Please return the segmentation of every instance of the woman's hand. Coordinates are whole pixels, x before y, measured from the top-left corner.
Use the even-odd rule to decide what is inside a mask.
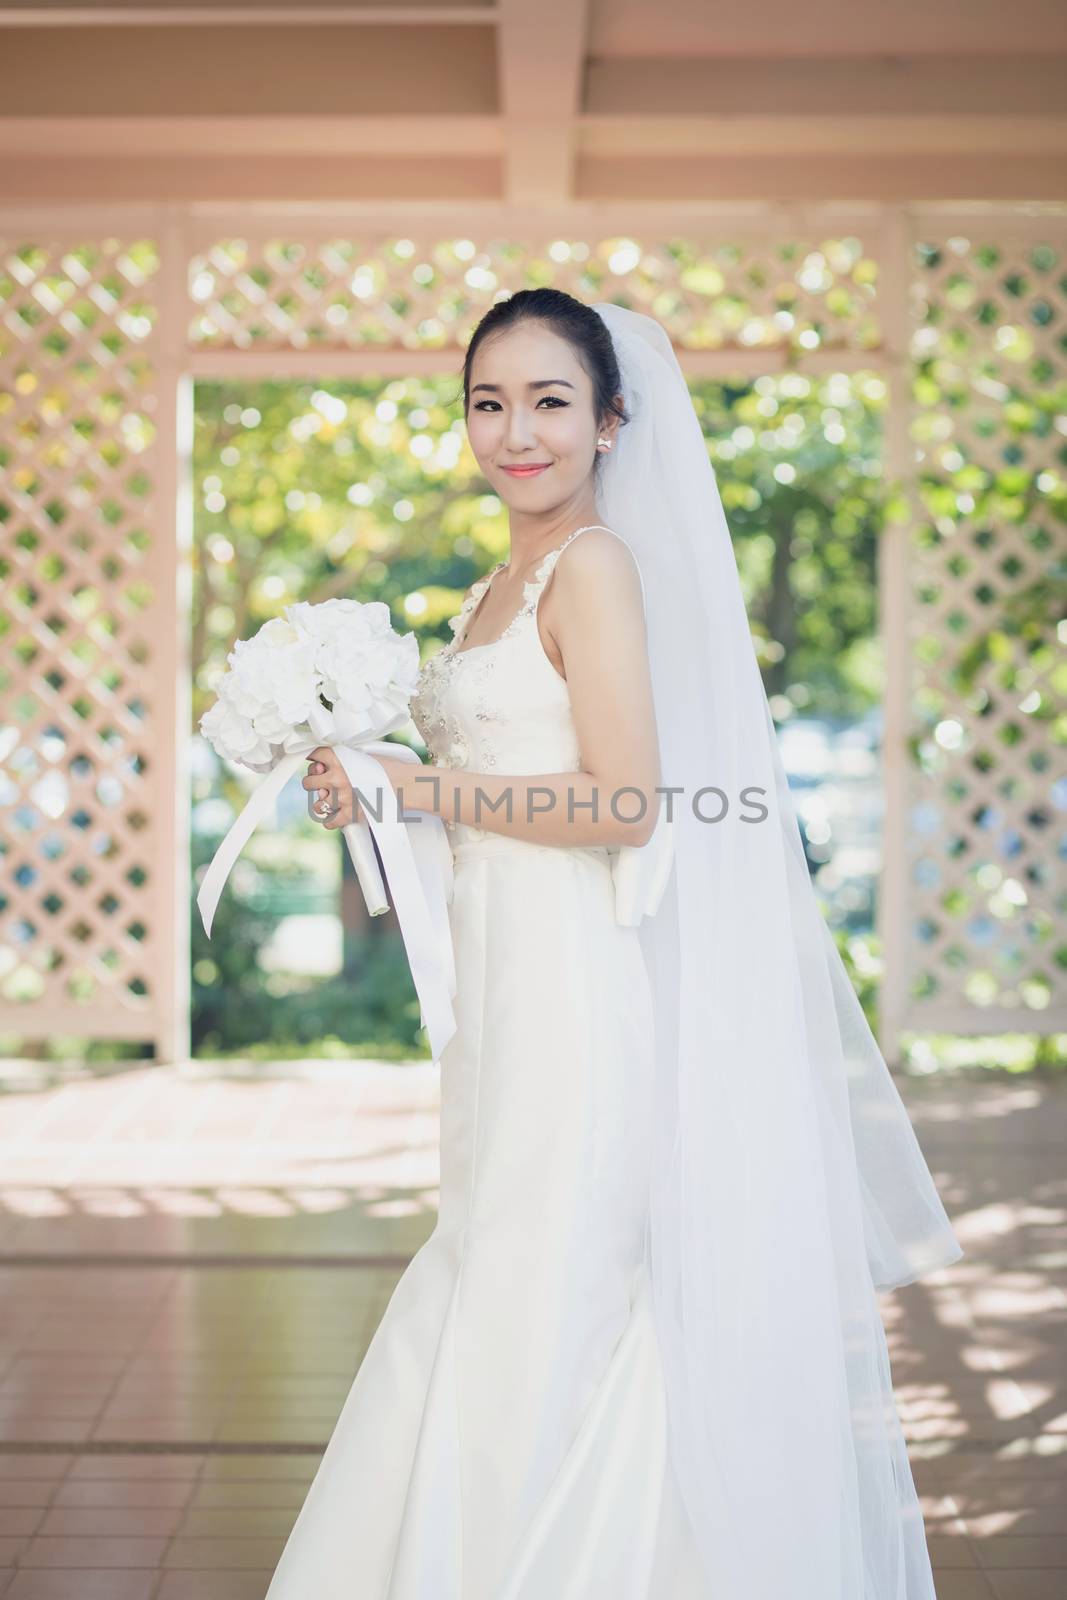
[[[340,809],[322,823],[328,829],[340,828],[366,819],[364,808],[355,799],[351,783],[332,746],[317,747],[308,756],[309,772],[300,782],[306,790],[328,790],[329,804],[336,805],[340,799]],[[366,787],[364,792],[366,800],[383,816],[388,814],[385,808],[396,804],[394,797],[397,786],[407,783],[404,799],[405,809],[414,809],[414,802],[423,786],[414,784],[409,780],[421,770],[416,763],[399,758],[376,756],[392,792],[383,794],[380,807],[373,788]]]
[[[341,828],[363,819],[363,809],[355,801],[351,783],[332,747],[319,747],[308,755],[308,774],[300,781],[305,790],[317,790],[317,799],[331,806],[340,806],[330,817],[316,818],[328,829]]]

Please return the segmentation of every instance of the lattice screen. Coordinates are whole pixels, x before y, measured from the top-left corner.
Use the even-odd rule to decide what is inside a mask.
[[[1052,1031],[1066,1027],[1067,887],[1063,871],[1067,801],[1067,673],[1062,652],[1067,540],[1067,235],[1063,225],[1022,235],[982,223],[921,233],[915,246],[912,288],[915,314],[913,438],[919,449],[911,555],[909,623],[913,758],[909,774],[905,963],[893,978],[904,998],[902,1026],[931,1029]]]
[[[160,808],[155,742],[172,740],[171,687],[160,675],[158,642],[174,625],[172,597],[161,589],[153,563],[158,508],[153,502],[157,448],[154,281],[159,263],[155,244],[138,238],[59,242],[47,238],[0,248],[0,820],[0,917],[0,1031],[156,1038],[169,998],[158,991],[172,960],[171,902],[157,894],[157,873],[173,857],[172,818]]]
[[[0,704],[2,857],[0,1031],[164,1038],[174,1002],[182,889],[170,882],[182,829],[165,781],[187,729],[174,727],[173,615],[175,435],[155,436],[173,401],[159,375],[160,325],[177,329],[167,383],[185,370],[274,375],[302,354],[331,358],[330,372],[371,373],[383,355],[459,359],[470,330],[495,295],[548,282],[587,299],[616,299],[656,316],[695,363],[705,351],[751,375],[768,365],[893,367],[903,329],[879,304],[887,278],[915,297],[913,433],[920,464],[907,466],[915,514],[899,559],[908,563],[907,643],[893,658],[913,661],[904,728],[916,756],[905,777],[908,834],[886,871],[905,875],[887,982],[894,1029],[1066,1028],[1062,817],[1063,666],[1054,667],[1054,564],[1063,562],[1067,260],[1063,219],[1026,237],[1008,215],[986,214],[981,233],[931,226],[905,261],[906,218],[873,213],[863,237],[818,221],[721,232],[532,238],[366,234],[339,239],[319,224],[218,228],[175,209],[169,220],[173,262],[140,238],[11,244],[0,255]]]
[[[820,349],[872,350],[880,340],[875,311],[876,263],[857,237],[827,237],[815,231],[805,237],[733,237],[703,242],[685,237],[550,238],[521,242],[508,238],[409,238],[374,234],[361,239],[269,237],[208,240],[197,252],[191,266],[191,293],[197,308],[189,329],[192,347],[241,350],[402,348],[414,351],[464,346],[474,326],[496,295],[547,284],[588,300],[617,298],[660,319],[681,349],[794,349],[800,354]]]

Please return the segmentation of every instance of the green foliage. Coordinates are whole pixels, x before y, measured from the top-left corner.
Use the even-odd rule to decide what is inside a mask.
[[[206,709],[227,650],[292,601],[344,595],[387,602],[398,628],[415,630],[425,653],[439,643],[467,585],[507,550],[506,508],[486,488],[465,438],[459,375],[454,378],[199,386],[195,446],[194,718]],[[886,518],[907,509],[881,476],[881,436],[886,386],[875,374],[808,376],[787,372],[745,384],[696,382],[691,392],[722,491],[751,623],[774,714],[779,723],[798,713],[837,717],[861,716],[881,695],[881,659],[877,636],[877,543]],[[328,982],[259,971],[256,955],[290,896],[337,894],[336,854],[316,872],[313,853],[339,849],[339,840],[321,837],[272,853],[257,839],[222,899],[217,934],[208,951],[194,917],[194,1038],[198,1051],[405,1052],[422,1049],[417,1007],[400,939],[378,927],[351,974]],[[920,543],[955,539],[966,522],[976,550],[960,550],[961,562],[994,543],[1005,521],[1021,528],[1038,561],[1028,582],[1010,582],[1006,604],[989,604],[990,627],[968,640],[955,665],[960,693],[976,687],[984,662],[1013,661],[1012,636],[1029,641],[1032,672],[1044,667],[1054,571],[1050,523],[1067,518],[1061,478],[1031,475],[1009,441],[1001,470],[985,469],[958,450],[933,458],[922,489],[928,521],[916,531]],[[869,1017],[875,1014],[878,963],[864,939],[839,931],[842,954]],[[1021,440],[1050,430],[1056,400],[1020,391],[1009,398],[1004,421]],[[918,394],[935,412],[957,370],[930,363],[918,372]],[[231,773],[199,785],[197,800],[221,792],[236,807],[246,792]]]
[[[286,873],[280,864],[265,875],[246,854],[236,865],[219,902],[208,940],[194,902],[200,874],[194,870],[194,901],[192,909],[192,1048],[194,1056],[222,1057],[233,1054],[270,1059],[290,1057],[367,1057],[405,1059],[426,1054],[418,1005],[398,929],[373,927],[359,942],[356,973],[345,972],[327,980],[267,971],[260,966],[258,953],[271,934],[277,921],[267,889]],[[196,842],[194,867],[205,866],[218,840]],[[337,835],[322,838],[325,850],[341,850],[343,843]]]
[[[716,469],[757,650],[774,714],[779,722],[797,712],[830,716],[858,715],[879,701],[882,669],[877,644],[877,553],[886,500],[881,471],[881,428],[886,396],[884,381],[875,374],[834,374],[818,379],[787,372],[743,387],[709,382],[692,385],[694,403]]]
[[[878,1001],[882,970],[880,943],[874,936],[854,933],[847,929],[831,926],[830,932],[871,1029],[877,1032],[878,1020]]]
[[[191,909],[192,1011],[192,1054],[215,1054],[223,1047],[230,1047],[251,1028],[259,1032],[268,1026],[263,974],[259,969],[257,952],[273,930],[274,918],[256,912],[251,901],[257,874],[247,855],[235,864],[215,912],[210,940],[206,934],[194,899],[205,867],[219,840],[193,839],[193,901]]]
[[[209,383],[198,385],[194,453],[195,532],[192,658],[195,664],[194,721],[212,701],[212,685],[235,639],[249,636],[293,601],[317,602],[340,595],[389,603],[396,627],[430,640],[457,609],[464,590],[506,547],[506,520],[499,500],[485,489],[465,437],[459,378],[380,381],[240,385]]]
[[[930,631],[915,644],[923,663],[936,666],[937,685],[927,687],[920,710],[928,726],[958,709],[968,711],[978,732],[995,712],[994,697],[999,689],[1016,701],[1021,721],[1046,725],[1042,731],[1051,743],[1067,744],[1067,728],[1055,708],[1067,685],[1067,669],[1058,661],[1055,624],[1067,614],[1067,446],[1062,439],[1067,387],[1038,334],[1055,318],[1053,304],[1038,289],[1056,265],[1056,253],[1040,243],[1029,249],[1020,268],[1006,261],[1000,246],[988,244],[953,252],[954,267],[926,305],[923,349],[929,352],[915,364],[913,437],[922,454],[917,508],[902,508],[913,521],[916,548],[932,558],[918,599],[933,610]],[[932,244],[918,248],[919,266],[941,272],[947,253]],[[1022,727],[1008,723],[999,732],[1008,742],[1019,743]],[[955,594],[965,603],[945,604]]]
[[[290,602],[344,595],[389,603],[396,627],[415,630],[425,654],[441,641],[468,585],[507,551],[506,509],[486,488],[466,441],[459,373],[453,378],[198,385],[195,439],[194,720],[207,709],[227,651]],[[876,545],[881,512],[879,437],[884,386],[875,376],[808,378],[785,374],[740,387],[708,382],[693,385],[694,400],[720,480],[758,648],[779,719],[798,710],[850,715],[867,709],[879,694],[879,661],[874,645]],[[194,1047],[198,1053],[367,1053],[421,1053],[418,1007],[399,936],[376,929],[354,975],[323,981],[260,971],[256,953],[272,931],[280,899],[313,893],[314,851],[338,850],[340,841],[321,834],[298,850],[286,834],[288,848],[272,852],[269,836],[252,841],[222,897],[210,946],[194,913]],[[197,782],[197,802],[218,794],[239,808],[247,791],[232,772]],[[323,855],[317,881],[336,885],[336,858]]]
[[[319,601],[340,594],[389,603],[397,627],[414,630],[424,645],[441,638],[469,583],[507,551],[507,514],[497,497],[487,493],[466,439],[458,377],[348,383],[199,384],[194,459],[196,518],[193,658],[196,665],[195,718],[211,701],[210,686],[235,638],[248,636],[293,600]],[[788,373],[743,385],[695,382],[692,395],[720,481],[757,646],[777,716],[801,710],[833,715],[861,713],[877,700],[881,687],[875,637],[877,542],[883,507],[879,440],[886,387],[875,374],[831,375],[819,380]]]

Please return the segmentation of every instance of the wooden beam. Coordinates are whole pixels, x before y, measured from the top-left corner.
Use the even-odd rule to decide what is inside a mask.
[[[873,156],[936,155],[944,152],[1047,155],[1067,151],[1067,105],[1061,116],[982,113],[938,116],[931,115],[901,116],[827,113],[819,116],[762,114],[743,115],[672,116],[584,115],[578,124],[579,147],[582,155],[604,158],[752,155],[868,153]]]
[[[780,154],[757,156],[639,158],[581,157],[577,165],[577,197],[589,203],[656,200],[684,205],[699,200],[721,203],[761,197],[775,202],[821,200],[860,201],[1067,201],[1067,164],[1059,151],[1042,155],[942,154],[934,162],[925,154],[875,156],[865,152],[846,152],[839,155]]]
[[[393,0],[392,4],[362,4],[348,0],[318,0],[313,4],[264,4],[259,2],[214,4],[212,0],[189,0],[184,4],[79,5],[49,4],[47,0],[24,0],[23,4],[0,5],[0,26],[37,27],[91,26],[96,28],[136,26],[179,27],[246,26],[277,25],[299,27],[322,24],[366,26],[380,23],[395,26],[483,23],[494,19],[495,0],[458,4],[451,0]]]
[[[448,116],[343,116],[299,117],[269,114],[237,117],[193,114],[188,115],[138,116],[0,116],[0,155],[84,157],[102,155],[119,157],[181,154],[221,157],[276,154],[291,157],[381,156],[391,160],[405,156],[439,158],[450,154],[481,158],[500,155],[502,143],[501,121],[494,115]]]
[[[461,206],[452,225],[459,227],[463,204],[493,201],[500,193],[501,166],[495,155],[378,157],[360,162],[347,155],[285,156],[223,155],[98,156],[84,160],[68,156],[26,157],[7,161],[0,170],[0,203],[78,201],[92,195],[102,206],[114,202],[216,203],[234,207],[299,200],[392,204],[403,217],[411,203],[436,199],[443,206]]]
[[[375,115],[382,117],[491,114],[497,110],[495,30],[489,22],[464,28],[430,25],[409,31],[383,26],[295,29],[288,27],[215,27],[209,35],[178,28],[162,39],[157,28],[135,27],[105,31],[84,27],[51,30],[11,29],[2,35],[4,64],[3,113],[8,116],[79,115],[102,117],[212,115],[234,118],[269,113],[288,116]]]
[[[955,57],[961,54],[998,56],[1016,51],[1043,54],[1067,51],[1067,9],[1062,0],[920,0],[820,0],[814,5],[798,5],[796,0],[761,0],[758,5],[740,5],[734,0],[604,0],[595,10],[590,41],[591,53],[599,57],[651,57],[740,59],[770,56],[794,58],[801,69],[808,58],[834,56],[883,60],[903,55]]]
[[[365,348],[302,351],[258,349],[190,349],[186,368],[195,379],[241,382],[373,377],[382,378],[453,374],[457,368],[457,350],[451,345],[443,349]],[[690,379],[755,377],[790,370],[814,375],[880,369],[883,358],[880,348],[855,349],[835,343],[817,351],[798,353],[779,348],[770,350],[732,344],[717,350],[688,350],[676,346],[679,362]]]
[[[935,115],[980,114],[994,119],[1004,115],[1064,115],[1067,56],[1003,55],[993,60],[960,55],[954,58],[893,57],[882,60],[835,58],[813,59],[710,59],[704,58],[590,59],[583,111],[602,115],[715,116]]]
[[[504,170],[505,198],[512,203],[538,206],[567,200],[572,194],[575,147],[575,121],[580,104],[587,20],[587,0],[499,0],[499,93],[506,145]]]

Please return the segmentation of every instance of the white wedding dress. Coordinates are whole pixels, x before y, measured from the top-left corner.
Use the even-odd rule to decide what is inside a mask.
[[[450,919],[457,968],[456,1032],[441,1057],[441,1179],[439,1221],[398,1282],[366,1354],[269,1590],[268,1600],[743,1600],[708,1592],[668,1454],[666,1402],[645,1251],[654,1065],[651,992],[636,928],[617,922],[609,849],[542,846],[473,827],[449,824],[455,867]],[[493,574],[474,584],[452,626],[455,636],[424,668],[411,712],[435,765],[517,775],[578,770],[581,764],[566,684],[544,653],[537,604],[561,553],[583,528],[544,558],[525,588],[522,609],[497,641],[459,649],[468,623]]]

